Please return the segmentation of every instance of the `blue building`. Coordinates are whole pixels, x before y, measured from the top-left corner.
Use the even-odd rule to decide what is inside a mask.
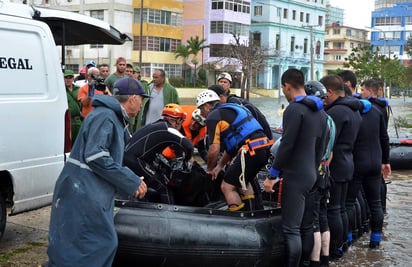
[[[264,64],[257,72],[257,84],[259,88],[272,89],[280,89],[280,79],[283,72],[290,68],[296,68],[303,71],[307,80],[318,80],[323,76],[324,52],[325,21],[326,11],[326,1],[321,0],[317,1],[297,0],[293,1],[287,0],[263,0],[261,1],[252,1],[251,14],[251,30],[254,42],[259,42],[261,47],[267,50],[267,58]]]
[[[394,6],[377,10],[372,12],[371,45],[378,47],[381,54],[394,58],[396,57],[405,63],[408,61],[408,57],[404,49],[409,37],[412,33],[412,1],[410,2],[398,3]]]

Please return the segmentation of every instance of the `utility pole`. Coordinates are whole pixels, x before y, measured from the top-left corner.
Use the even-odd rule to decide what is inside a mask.
[[[309,28],[310,38],[310,75],[310,79],[313,80],[314,80],[315,75],[314,74],[314,40],[313,29],[314,27],[318,27],[320,25],[302,25],[303,28]]]
[[[144,0],[141,0],[140,9],[140,28],[139,45],[139,67],[141,70],[142,66],[142,46],[143,42],[142,38],[143,26],[143,12]]]

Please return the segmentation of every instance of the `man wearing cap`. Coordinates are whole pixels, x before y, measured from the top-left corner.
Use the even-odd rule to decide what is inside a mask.
[[[118,57],[116,60],[116,65],[115,63],[116,70],[115,72],[111,74],[105,79],[105,83],[111,92],[113,92],[113,87],[116,81],[120,79],[120,78],[127,77],[125,76],[126,64],[126,59],[123,57]]]
[[[95,83],[96,77],[99,77],[100,73],[99,69],[95,67],[92,67],[88,69],[87,78],[88,83],[87,83],[81,87],[80,87],[77,100],[81,103],[82,107],[82,111],[81,114],[82,118],[85,118],[92,109],[93,111],[93,107],[91,103],[94,96],[95,95],[99,95],[103,94],[112,95],[108,88],[106,87],[104,91],[96,89],[96,85]]]
[[[65,70],[64,73],[64,79],[69,110],[70,110],[71,120],[71,144],[73,145],[74,143],[80,128],[81,124],[81,106],[77,99],[78,99],[78,95],[79,87],[78,87],[73,84],[74,76],[74,72],[71,70]]]
[[[145,182],[130,169],[122,165],[125,145],[127,136],[127,126],[128,118],[137,114],[141,107],[142,99],[147,96],[139,82],[135,79],[125,78],[115,84],[115,96],[97,95],[93,98],[92,104],[94,108],[83,122],[78,138],[56,183],[52,202],[49,233],[49,241],[48,254],[50,266],[111,266],[117,249],[118,241],[114,223],[114,202],[115,194],[119,191],[138,198],[143,198],[147,190]]]
[[[213,180],[217,179],[222,169],[226,167],[229,162],[232,162],[226,169],[221,187],[230,211],[246,210],[251,210],[262,207],[256,207],[254,192],[251,182],[255,179],[256,175],[267,162],[273,141],[265,135],[262,127],[259,123],[245,107],[231,103],[219,104],[220,98],[213,90],[204,90],[198,96],[196,101],[198,107],[206,118],[207,133],[209,145],[207,168],[207,173],[210,174]],[[221,151],[223,151],[222,157],[218,160]]]
[[[76,76],[75,84],[76,86],[81,87],[87,83],[87,76],[88,70],[92,67],[96,67],[96,63],[92,60],[90,60],[85,63],[85,64],[81,69],[79,73],[80,74],[77,78]]]

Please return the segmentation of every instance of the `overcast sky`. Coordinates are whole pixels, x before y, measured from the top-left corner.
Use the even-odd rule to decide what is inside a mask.
[[[365,26],[371,26],[371,13],[374,9],[374,5],[375,1],[373,0],[330,0],[331,5],[337,7],[344,9],[344,25],[362,29],[365,29]]]

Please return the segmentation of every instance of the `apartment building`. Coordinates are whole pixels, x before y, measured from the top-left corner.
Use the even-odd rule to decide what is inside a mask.
[[[368,31],[366,30],[354,28],[342,25],[338,23],[333,23],[330,25],[326,26],[326,32],[324,48],[324,70],[323,75],[330,74],[337,69],[344,69],[343,63],[344,65],[345,60],[354,48],[359,48],[369,44],[368,35]]]

